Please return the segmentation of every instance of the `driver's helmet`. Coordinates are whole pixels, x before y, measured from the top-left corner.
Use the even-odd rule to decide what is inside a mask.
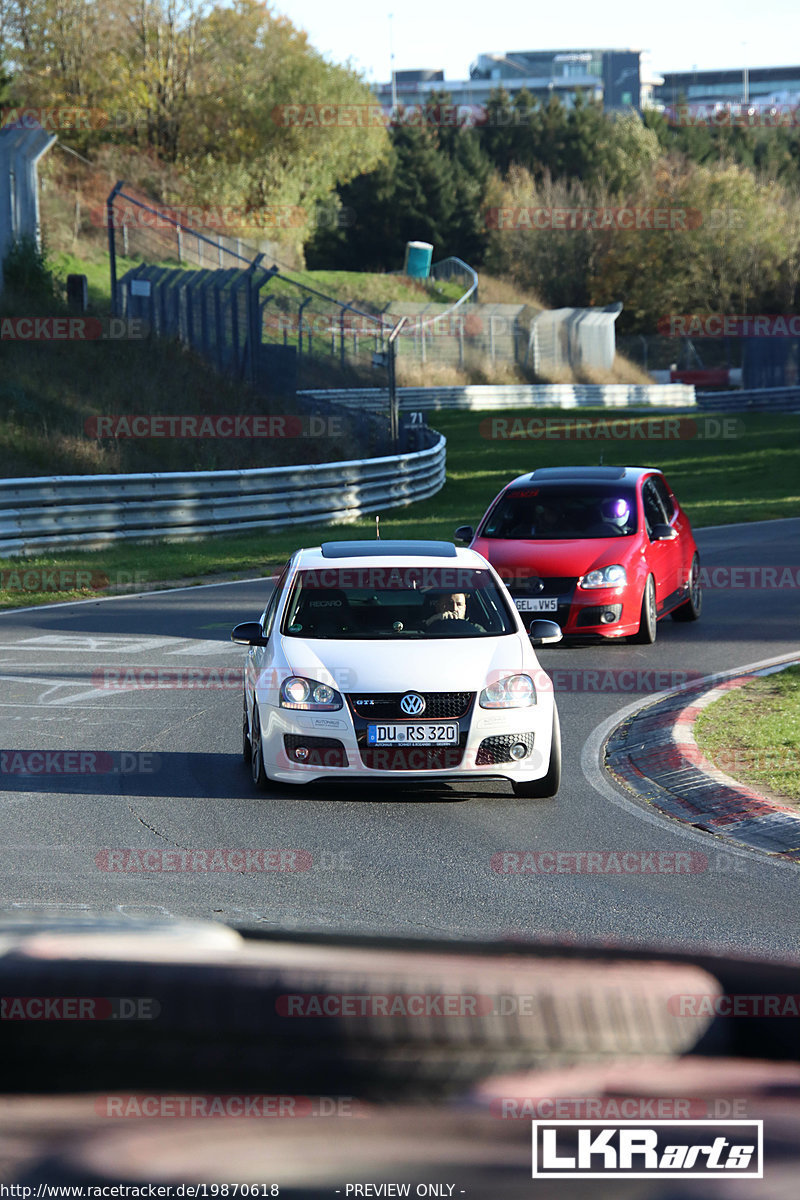
[[[627,500],[620,498],[606,498],[601,503],[600,509],[602,520],[608,524],[611,524],[621,529],[625,527],[630,516],[630,506]]]

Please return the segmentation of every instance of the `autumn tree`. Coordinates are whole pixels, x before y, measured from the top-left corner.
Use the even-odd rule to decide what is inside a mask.
[[[664,160],[649,189],[637,195],[637,202],[695,214],[691,229],[642,231],[626,236],[620,233],[608,242],[591,283],[592,303],[601,304],[620,298],[625,304],[619,328],[655,333],[660,318],[671,313],[741,313],[794,311],[800,299],[800,229],[797,200],[776,183],[758,182],[752,173],[738,166],[698,167],[681,160]]]

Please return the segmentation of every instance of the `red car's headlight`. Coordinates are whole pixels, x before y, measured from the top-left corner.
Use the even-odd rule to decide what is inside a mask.
[[[599,569],[592,570],[579,580],[579,587],[587,589],[624,586],[627,582],[627,575],[624,566],[616,564]]]

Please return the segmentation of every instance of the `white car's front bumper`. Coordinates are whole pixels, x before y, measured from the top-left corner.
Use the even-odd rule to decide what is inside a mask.
[[[353,714],[348,703],[340,711],[321,713],[292,710],[261,702],[259,710],[266,775],[279,782],[301,783],[337,779],[429,779],[474,780],[479,777],[503,778],[515,782],[528,782],[542,777],[548,771],[553,725],[553,695],[544,693],[537,704],[525,709],[487,710],[479,707],[475,696],[466,715],[459,718],[460,736],[458,747],[392,746],[367,748],[365,741],[366,719]],[[507,747],[519,740],[529,748],[525,757],[517,761],[508,756]],[[294,755],[298,746],[309,752],[308,761],[299,761]]]

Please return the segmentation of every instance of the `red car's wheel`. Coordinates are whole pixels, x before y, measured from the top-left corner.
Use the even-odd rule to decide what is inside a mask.
[[[702,590],[700,580],[699,556],[695,555],[692,562],[690,577],[689,596],[686,602],[672,612],[672,619],[679,622],[696,621],[700,617],[702,609]]]
[[[643,592],[641,610],[639,631],[631,637],[631,641],[636,644],[651,644],[655,642],[657,633],[657,615],[654,578],[648,575]]]

